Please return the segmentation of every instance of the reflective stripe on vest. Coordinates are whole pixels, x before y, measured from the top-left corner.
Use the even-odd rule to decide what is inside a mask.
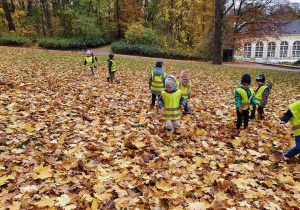
[[[116,68],[114,60],[109,60],[112,62],[111,71],[111,72],[115,72],[116,70]]]
[[[173,93],[167,93],[166,91],[162,91],[162,97],[164,104],[164,106],[165,110],[164,110],[162,115],[162,119],[167,120],[176,120],[180,119],[180,103],[181,93],[179,90]]]
[[[181,82],[180,81],[176,81],[176,85],[177,85],[179,90],[181,90],[182,95],[184,98],[186,102],[190,94],[191,89],[191,82],[189,87],[187,87],[183,86]]]
[[[164,87],[164,86],[163,82],[166,75],[164,72],[164,75],[155,75],[153,71],[152,70],[152,75],[151,90],[158,91],[163,91]]]
[[[86,63],[87,61],[86,65],[89,67],[93,67],[94,66],[93,61],[93,57],[86,57]]]
[[[252,111],[252,106],[249,106],[252,104],[250,103],[253,96],[254,96],[254,92],[252,88],[249,88],[251,93],[250,97],[248,99],[248,96],[246,92],[247,91],[242,88],[238,88],[237,90],[239,94],[240,94],[242,98],[242,102],[241,104],[242,110],[248,110],[249,107]],[[236,110],[236,105],[234,107]]]
[[[265,85],[264,85],[260,87],[257,92],[255,96],[258,103],[260,106],[262,104],[263,94],[264,90],[269,87]]]
[[[300,135],[300,101],[296,101],[298,102],[295,102],[289,106],[290,109],[293,114],[293,116],[290,120],[291,126],[292,126],[292,130],[295,136],[296,136]]]

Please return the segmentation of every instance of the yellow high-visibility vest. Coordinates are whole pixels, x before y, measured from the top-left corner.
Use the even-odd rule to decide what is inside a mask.
[[[241,103],[242,110],[247,110],[249,108],[252,110],[253,109],[250,103],[253,96],[254,96],[254,92],[252,88],[249,88],[251,93],[251,97],[250,95],[249,100],[245,89],[241,88],[237,88],[238,93],[241,95],[242,99],[242,105]],[[236,105],[234,107],[236,110]]]
[[[290,119],[291,127],[292,125],[292,130],[295,136],[296,136],[300,135],[300,101],[296,101],[298,102],[295,102],[289,106],[290,109],[293,115],[294,116]]]
[[[112,62],[111,71],[111,72],[115,72],[116,70],[116,68],[114,60],[109,60]]]
[[[151,90],[158,91],[163,91],[164,89],[164,84],[163,82],[166,76],[166,73],[163,74],[165,75],[155,75],[153,71],[152,70],[152,75]]]
[[[262,104],[263,94],[264,90],[269,87],[265,85],[263,85],[263,86],[259,88],[259,89],[255,95],[257,101],[260,106]]]
[[[180,91],[181,89],[182,96],[184,97],[185,101],[186,102],[190,94],[191,88],[192,87],[191,82],[189,86],[190,87],[186,87],[182,85],[180,81],[176,81],[176,86],[177,86]]]
[[[87,61],[86,65],[89,67],[93,67],[94,65],[93,61],[93,57],[86,57],[86,63]]]
[[[175,91],[177,92],[169,93],[165,91],[162,91],[162,97],[164,104],[164,106],[165,110],[163,111],[162,118],[165,120],[179,120],[180,118],[180,107],[181,91],[179,90]]]

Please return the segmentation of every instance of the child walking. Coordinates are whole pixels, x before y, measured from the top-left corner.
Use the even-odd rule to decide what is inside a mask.
[[[180,121],[179,123],[180,116],[180,112],[183,108],[184,110],[185,102],[180,90],[179,91],[175,85],[176,78],[174,76],[170,75],[166,77],[165,82],[165,86],[166,88],[161,92],[158,103],[162,113],[162,119],[166,121],[166,129],[168,133],[174,131],[173,128],[179,128],[180,126]]]
[[[293,133],[295,137],[296,146],[290,150],[286,153],[283,154],[284,157],[291,158],[295,156],[300,153],[300,99],[289,106],[289,110],[285,113],[281,120],[280,125],[281,129],[285,129],[285,124],[289,121],[290,121],[292,128]],[[299,157],[300,159],[300,154]]]
[[[189,77],[189,70],[187,69],[185,70],[183,70],[180,75],[180,79],[176,81],[176,85],[181,92],[183,97],[184,97],[185,103],[184,110],[185,114],[190,114],[189,108],[187,104],[187,100],[191,98],[191,89],[192,85],[190,80]]]
[[[87,57],[85,59],[84,66],[85,64],[88,68],[88,75],[91,76],[91,71],[94,76],[93,68],[94,64],[94,60],[92,56],[91,57],[91,52],[89,51],[87,51]]]
[[[114,54],[110,53],[109,55],[109,59],[107,60],[108,62],[108,66],[109,74],[110,76],[106,78],[109,83],[109,81],[110,79],[112,83],[113,81],[113,79],[115,75],[116,68],[114,60]]]
[[[255,92],[255,96],[256,100],[258,103],[258,111],[259,119],[261,120],[265,117],[263,116],[264,112],[264,109],[267,104],[270,93],[270,91],[272,88],[272,83],[265,83],[265,76],[264,74],[260,74],[257,78],[256,76],[256,82],[258,86],[258,87]],[[252,109],[251,112],[249,119],[255,119],[255,115],[256,109]]]
[[[164,90],[164,84],[166,76],[166,74],[163,69],[162,67],[163,63],[161,60],[158,60],[155,66],[150,74],[149,81],[149,89],[151,90],[152,96],[152,101],[151,108],[153,108],[155,106],[156,96],[160,97],[162,91]]]
[[[98,63],[99,62],[97,57],[94,55],[93,51],[89,51],[91,52],[91,56],[93,57],[94,61]],[[97,67],[94,63],[94,68],[97,69]],[[93,74],[94,76],[94,71]]]
[[[237,120],[236,129],[240,129],[243,120],[244,118],[244,126],[245,130],[248,126],[249,114],[249,109],[253,108],[252,107],[251,104],[256,106],[254,107],[257,108],[258,104],[255,98],[255,95],[253,90],[250,86],[251,82],[251,78],[249,74],[245,74],[242,78],[241,82],[236,90],[234,94],[235,100],[235,107],[237,115]]]

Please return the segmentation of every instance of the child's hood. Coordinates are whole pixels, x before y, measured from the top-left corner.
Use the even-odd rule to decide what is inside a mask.
[[[154,74],[157,75],[164,75],[164,71],[162,67],[154,67],[153,70]]]
[[[270,90],[271,89],[272,89],[273,84],[271,83],[265,83],[264,85],[268,86]]]

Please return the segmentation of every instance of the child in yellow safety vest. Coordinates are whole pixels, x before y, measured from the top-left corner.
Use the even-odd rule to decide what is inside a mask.
[[[108,83],[110,79],[112,83],[113,81],[113,79],[115,75],[116,67],[114,59],[114,54],[110,53],[109,55],[109,59],[107,60],[108,62],[108,66],[109,74],[110,76],[106,78],[107,80]]]
[[[181,71],[179,82],[177,79],[176,84],[176,85],[179,90],[181,90],[181,92],[184,98],[185,102],[184,110],[185,114],[190,114],[190,112],[189,108],[187,104],[187,100],[191,98],[191,89],[192,85],[190,80],[189,77],[189,71],[188,69]]]
[[[89,51],[91,52],[91,56],[95,59],[93,60],[98,63],[99,62],[97,57],[94,55],[93,51]],[[97,69],[97,67],[98,66],[94,65],[94,68]],[[93,73],[94,75],[94,72]]]
[[[290,150],[286,153],[283,154],[284,157],[291,158],[299,154],[299,159],[300,157],[300,99],[289,106],[289,110],[285,113],[281,120],[280,125],[281,129],[285,129],[285,124],[289,121],[290,121],[292,128],[293,133],[295,137],[296,146]],[[300,96],[300,95],[298,96],[299,98]]]
[[[180,121],[179,123],[181,109],[182,110],[183,108],[184,110],[185,102],[180,90],[179,91],[175,85],[176,79],[174,76],[170,75],[166,77],[165,82],[165,86],[166,88],[161,92],[158,103],[161,110],[162,115],[162,119],[166,121],[166,128],[167,132],[174,132],[173,128],[179,128],[180,126]]]
[[[261,120],[263,119],[264,109],[267,104],[270,93],[270,91],[272,88],[272,83],[265,83],[265,78],[264,74],[260,74],[257,78],[256,76],[256,82],[258,85],[258,87],[255,92],[256,101],[258,102],[258,111],[259,119]],[[253,109],[252,111],[251,109],[251,114],[249,118],[250,119],[255,119],[255,110],[257,109]]]
[[[90,51],[87,51],[87,57],[85,59],[84,66],[85,64],[88,68],[88,75],[91,76],[91,71],[94,76],[94,74],[93,70],[94,64],[94,60],[92,56]]]
[[[255,105],[255,108],[258,108],[258,104],[255,98],[255,95],[253,90],[250,86],[251,82],[251,78],[249,74],[245,74],[242,78],[241,82],[236,90],[234,94],[235,100],[235,107],[237,115],[237,120],[236,129],[240,129],[243,120],[244,118],[244,126],[245,130],[248,126],[249,116],[249,109],[253,108],[252,107],[251,105]]]
[[[163,63],[161,60],[158,60],[155,66],[151,72],[149,78],[149,88],[152,94],[152,103],[150,107],[152,108],[155,106],[156,96],[160,97],[162,91],[164,90],[164,84],[166,76],[166,74],[163,69],[162,67]]]

